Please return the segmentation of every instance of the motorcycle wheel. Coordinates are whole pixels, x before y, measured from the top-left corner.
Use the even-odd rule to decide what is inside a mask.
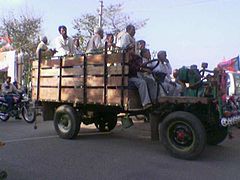
[[[22,109],[22,116],[27,123],[33,123],[36,119],[36,113],[33,107],[32,109],[29,105],[30,104],[25,104]]]
[[[11,117],[7,114],[2,114],[1,112],[0,117],[0,119],[5,122]]]

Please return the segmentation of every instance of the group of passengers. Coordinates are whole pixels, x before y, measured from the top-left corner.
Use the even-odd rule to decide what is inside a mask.
[[[150,50],[146,48],[146,43],[143,39],[136,42],[134,37],[135,33],[135,26],[131,25],[128,25],[125,31],[117,34],[116,41],[116,45],[114,42],[114,38],[113,34],[107,34],[106,37],[105,43],[102,42],[104,35],[103,29],[99,27],[94,29],[94,34],[90,39],[87,44],[86,50],[86,54],[102,52],[103,49],[107,47],[109,51],[113,48],[117,48],[126,50],[129,55],[129,84],[137,88],[140,96],[143,108],[145,109],[151,106],[152,103],[160,96],[179,96],[181,89],[177,83],[173,82],[171,76],[172,72],[172,68],[168,59],[166,51],[159,51],[157,55],[157,59],[153,62],[149,62],[151,59],[151,55]],[[79,45],[79,39],[73,39],[67,35],[67,28],[64,26],[59,26],[58,30],[60,34],[56,39],[55,42],[56,51],[52,49],[52,53],[55,53],[54,56],[77,55],[83,55],[84,53],[80,50]],[[39,49],[43,50],[47,50],[47,38],[43,37],[37,49],[37,53],[38,55]]]

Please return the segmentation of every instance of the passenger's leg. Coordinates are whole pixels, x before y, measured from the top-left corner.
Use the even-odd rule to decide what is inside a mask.
[[[133,82],[137,88],[141,99],[142,104],[143,108],[146,104],[150,104],[151,103],[148,91],[146,82],[144,82],[146,81],[140,78],[138,78],[132,77],[134,78],[129,78],[129,81]]]
[[[149,94],[152,101],[153,102],[155,102],[157,98],[157,83],[151,78],[147,76],[146,75],[143,79],[146,81],[148,89]]]

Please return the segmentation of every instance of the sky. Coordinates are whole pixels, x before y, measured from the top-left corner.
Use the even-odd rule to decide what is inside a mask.
[[[144,39],[147,43],[147,47],[152,51],[166,50],[173,68],[181,68],[183,65],[188,66],[195,64],[200,67],[202,62],[208,62],[209,68],[213,68],[224,59],[228,60],[239,55],[240,43],[240,15],[239,10],[240,4],[240,0],[147,0],[103,0],[104,6],[112,4],[123,3],[123,13],[129,14],[132,20],[138,20],[149,19],[145,27],[136,31],[135,40]],[[43,17],[43,24],[42,35],[46,35],[51,42],[58,34],[57,26],[65,24],[68,28],[68,34],[73,36],[76,32],[72,27],[73,19],[77,18],[86,13],[95,13],[99,5],[99,0],[47,0],[0,0],[0,13],[2,16],[7,15],[9,11],[19,14],[29,11],[32,15]]]

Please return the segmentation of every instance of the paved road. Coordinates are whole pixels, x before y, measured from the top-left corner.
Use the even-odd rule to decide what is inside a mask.
[[[239,169],[240,155],[240,131],[234,129],[234,136],[237,136],[232,140],[225,140],[220,146],[208,146],[200,158],[194,161],[188,161],[171,158],[161,145],[157,142],[151,142],[150,137],[149,124],[141,121],[135,122],[134,126],[128,129],[121,129],[120,125],[114,129],[112,133],[97,133],[93,126],[83,126],[80,134],[76,140],[64,140],[57,137],[51,121],[45,122],[40,120],[38,124],[38,129],[34,130],[33,125],[28,124],[23,121],[17,121],[10,119],[7,123],[0,122],[0,138],[6,142],[6,146],[0,150],[0,169],[5,169],[8,173],[8,180],[73,180],[77,179],[88,180],[93,180],[97,179],[102,180],[164,180],[190,180],[194,179],[217,180],[240,179]]]

